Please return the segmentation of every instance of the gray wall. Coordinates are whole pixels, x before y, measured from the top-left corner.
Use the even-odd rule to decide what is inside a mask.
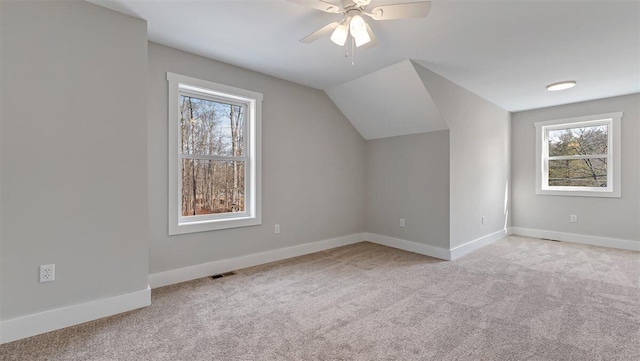
[[[150,273],[154,273],[351,234],[364,231],[364,181],[365,145],[363,139],[331,101],[324,92],[149,42],[149,212],[151,237],[150,258]],[[167,95],[167,71],[263,93],[263,224],[258,226],[174,236],[168,236],[167,215]],[[274,234],[274,223],[281,224],[281,234]]]
[[[449,127],[450,153],[450,246],[453,248],[474,240],[505,229],[509,224],[510,192],[509,188],[510,168],[510,113],[427,69],[414,63],[417,72]],[[485,224],[482,224],[482,216],[485,216]]]
[[[367,232],[379,234],[449,249],[449,131],[434,132],[372,140],[366,142],[366,192]],[[405,227],[400,227],[399,218],[405,218]]]
[[[3,320],[65,306],[146,289],[148,264],[147,203],[147,78],[146,22],[84,2],[6,2],[2,3],[0,25],[2,50],[1,89],[2,108],[0,129],[1,179],[1,200],[3,215],[0,222],[2,307],[0,316]],[[56,263],[56,282],[38,284],[38,266]]]
[[[513,166],[513,226],[541,230],[571,233],[639,241],[639,223],[640,189],[638,169],[640,168],[640,149],[638,140],[640,136],[640,94],[629,95],[515,113],[512,117]],[[535,122],[573,117],[607,113],[623,111],[622,128],[622,198],[603,198],[535,195]],[[569,219],[572,214],[578,215],[579,223],[570,223]]]

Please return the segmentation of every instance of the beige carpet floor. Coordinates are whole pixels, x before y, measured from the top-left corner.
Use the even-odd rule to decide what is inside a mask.
[[[237,275],[216,280],[206,278],[154,290],[150,307],[0,346],[0,360],[381,360],[640,360],[640,253],[511,236],[450,263],[366,242],[239,271]]]

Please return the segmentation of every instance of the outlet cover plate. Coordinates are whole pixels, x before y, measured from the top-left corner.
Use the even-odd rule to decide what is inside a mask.
[[[40,283],[49,282],[51,282],[55,280],[55,264],[51,264],[47,265],[41,265],[40,268]]]

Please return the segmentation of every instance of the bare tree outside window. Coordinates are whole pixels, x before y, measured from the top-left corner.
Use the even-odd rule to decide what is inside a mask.
[[[214,101],[180,94],[180,144],[182,195],[181,212],[182,216],[191,216],[245,211],[245,128],[246,106]]]
[[[537,160],[535,170],[535,193],[540,195],[589,197],[610,197],[617,198],[621,197],[621,146],[622,112],[590,115],[561,119],[540,121],[535,123],[535,151]]]
[[[549,131],[548,138],[549,161],[548,174],[549,186],[588,187],[607,187],[607,162],[609,130],[607,124],[554,130]]]

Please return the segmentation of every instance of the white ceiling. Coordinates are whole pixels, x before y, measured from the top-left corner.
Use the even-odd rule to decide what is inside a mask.
[[[301,44],[299,39],[330,22],[339,20],[339,15],[325,13],[283,0],[209,0],[205,1],[89,0],[95,3],[148,20],[149,40],[320,89],[327,90],[407,59],[411,59],[507,110],[515,111],[625,94],[640,92],[640,2],[600,1],[525,1],[521,0],[485,1],[433,1],[431,13],[426,18],[374,22],[367,18],[380,43],[377,47],[357,52],[355,68],[343,56],[343,49],[324,38],[311,44]],[[550,93],[544,89],[547,84],[564,80],[576,80],[579,86],[563,92]],[[372,0],[373,5],[404,2],[400,0]]]

